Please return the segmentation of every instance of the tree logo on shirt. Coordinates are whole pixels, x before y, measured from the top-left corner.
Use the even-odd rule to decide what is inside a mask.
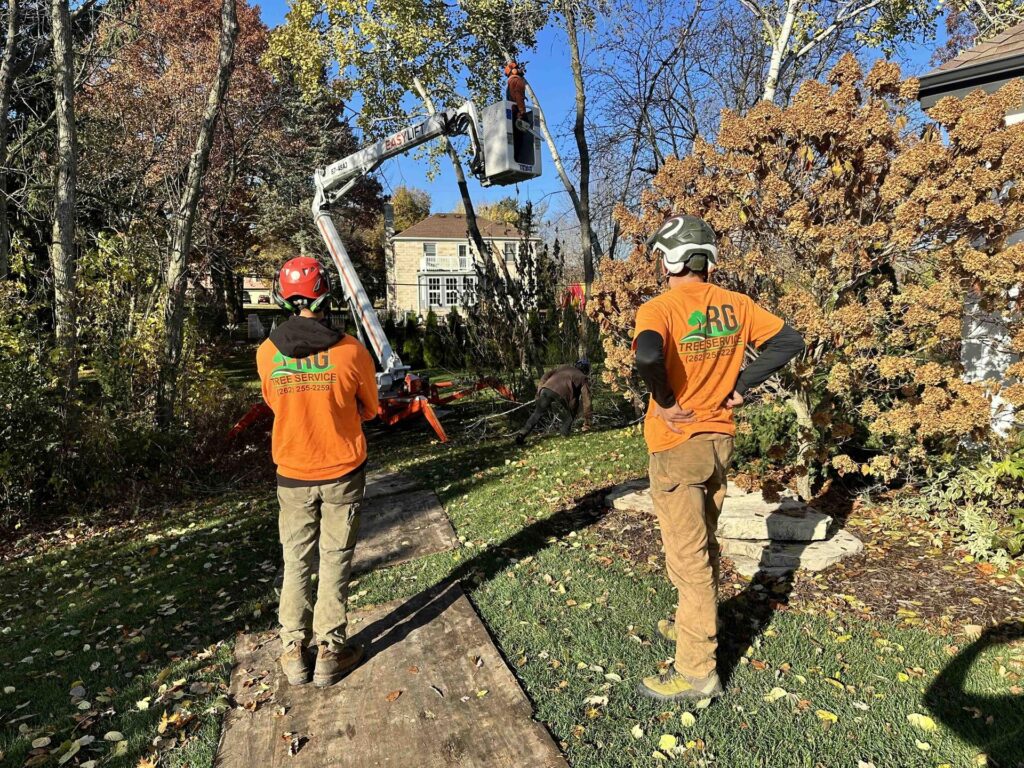
[[[718,338],[732,336],[739,332],[741,325],[738,321],[732,305],[725,304],[720,307],[709,305],[705,311],[697,310],[692,313],[687,321],[690,329],[680,340],[680,344],[702,341],[713,338]]]
[[[280,352],[274,355],[273,362],[279,365],[270,374],[271,379],[308,373],[323,373],[333,370],[334,365],[330,365],[329,351],[325,350],[303,358],[295,358],[289,357]]]

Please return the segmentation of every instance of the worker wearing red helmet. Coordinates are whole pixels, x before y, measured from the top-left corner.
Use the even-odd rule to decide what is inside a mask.
[[[311,681],[318,686],[332,685],[361,661],[364,649],[346,643],[348,586],[359,521],[359,507],[364,491],[367,448],[361,422],[375,417],[378,407],[375,367],[369,352],[359,341],[332,328],[323,317],[330,293],[329,277],[315,258],[299,257],[285,262],[274,284],[274,301],[293,316],[276,328],[256,352],[263,397],[275,416],[271,449],[277,469],[280,537],[284,556],[284,576],[279,605],[282,669],[291,685],[309,682],[314,634],[318,651]],[[312,581],[318,549],[317,601],[312,601]]]
[[[523,76],[525,72],[525,67],[515,61],[511,61],[506,64],[504,69],[507,81],[506,99],[513,102],[515,106],[514,120],[525,118],[526,113],[525,96],[526,82]]]

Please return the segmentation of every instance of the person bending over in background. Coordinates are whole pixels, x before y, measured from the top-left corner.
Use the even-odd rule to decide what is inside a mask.
[[[323,317],[330,291],[329,279],[317,260],[303,256],[285,262],[274,287],[274,301],[294,315],[278,326],[257,350],[257,364],[264,399],[274,414],[272,451],[277,470],[280,538],[283,550],[284,574],[279,607],[282,670],[291,685],[302,685],[310,680],[310,647],[315,635],[318,646],[312,683],[318,686],[332,685],[360,662],[365,649],[346,644],[346,605],[364,487],[367,446],[361,422],[376,417],[378,406],[375,366],[369,353],[359,341],[330,327]],[[317,599],[312,603],[312,576],[318,548]]]
[[[781,319],[758,306],[749,297],[708,283],[717,255],[715,232],[702,220],[688,215],[670,218],[647,243],[661,258],[669,289],[638,308],[634,338],[636,367],[651,394],[643,431],[649,449],[651,494],[660,526],[669,578],[678,591],[678,606],[674,621],[659,621],[658,632],[676,644],[674,664],[664,673],[643,679],[640,692],[658,700],[695,699],[718,696],[723,692],[716,667],[717,639],[717,592],[719,557],[716,530],[725,495],[735,429],[732,410],[743,404],[745,392],[767,379],[805,349],[802,337]],[[744,354],[748,345],[759,349],[759,356],[743,369]]]
[[[522,445],[527,437],[535,428],[544,415],[556,405],[565,412],[560,430],[563,437],[567,437],[570,433],[581,403],[583,411],[584,431],[591,427],[591,397],[589,381],[590,363],[584,358],[572,365],[563,365],[546,372],[540,382],[535,409],[525,424],[516,434],[515,440],[517,444]]]

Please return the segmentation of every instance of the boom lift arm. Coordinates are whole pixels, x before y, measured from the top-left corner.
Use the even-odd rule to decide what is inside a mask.
[[[419,412],[425,416],[443,443],[447,438],[432,408],[489,385],[511,399],[511,392],[492,379],[478,382],[467,389],[442,392],[439,387],[452,387],[451,382],[436,384],[412,375],[390,343],[329,214],[329,206],[347,194],[359,179],[375,170],[385,161],[441,136],[468,135],[471,147],[470,170],[484,186],[513,183],[541,175],[540,144],[533,112],[514,109],[512,102],[502,101],[486,106],[480,116],[471,101],[456,109],[437,114],[363,148],[314,174],[315,191],[312,207],[313,216],[339,274],[353,318],[380,364],[377,382],[381,397],[380,418],[390,425]]]
[[[373,349],[382,369],[378,376],[378,388],[388,390],[409,372],[389,342],[330,216],[328,206],[346,195],[359,179],[377,169],[383,162],[443,135],[467,134],[470,138],[472,151],[470,169],[486,187],[488,182],[483,170],[483,154],[478,133],[479,122],[473,102],[467,102],[457,109],[437,114],[378,141],[323,169],[317,169],[314,175],[315,191],[312,207],[314,219],[340,276],[352,314]]]

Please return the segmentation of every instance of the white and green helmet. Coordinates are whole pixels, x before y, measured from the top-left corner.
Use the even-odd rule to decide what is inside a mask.
[[[696,272],[704,272],[714,266],[717,258],[716,234],[708,224],[698,217],[683,215],[670,218],[646,241],[646,245],[661,256],[664,267],[669,274],[679,274],[686,269]]]

